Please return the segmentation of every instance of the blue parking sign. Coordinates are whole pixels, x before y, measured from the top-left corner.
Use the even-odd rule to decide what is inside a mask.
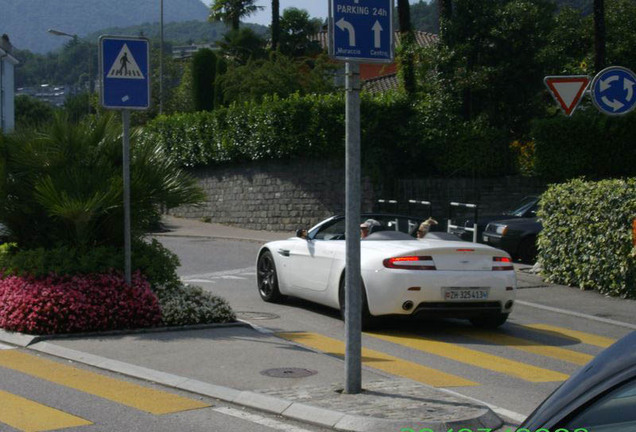
[[[101,103],[104,108],[119,109],[144,110],[149,108],[150,104],[149,49],[149,42],[146,38],[136,37],[101,36],[99,40],[100,60]]]
[[[394,57],[393,38],[393,0],[330,0],[329,39],[329,51],[332,58],[340,60],[364,63],[391,63]]]

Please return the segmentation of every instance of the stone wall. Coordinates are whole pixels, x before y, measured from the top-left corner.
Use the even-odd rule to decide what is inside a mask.
[[[307,228],[333,214],[345,214],[345,173],[344,164],[317,162],[304,162],[294,161],[289,163],[275,162],[248,163],[227,167],[198,169],[190,172],[196,177],[208,196],[207,202],[200,206],[187,206],[172,210],[171,214],[187,218],[208,219],[216,223],[229,224],[259,230],[284,231],[293,231],[302,227]],[[367,211],[371,210],[373,199],[371,181],[364,179],[362,188],[363,192],[362,208]]]
[[[277,162],[248,163],[226,167],[198,169],[192,171],[209,198],[203,205],[182,207],[171,211],[173,215],[189,218],[209,220],[216,223],[235,225],[258,230],[293,231],[301,227],[308,227],[333,214],[345,214],[345,173],[344,164],[308,161],[283,163]],[[418,215],[427,215],[427,209],[407,205],[409,199],[430,201],[433,205],[433,216],[441,222],[448,217],[448,203],[452,201],[478,203],[480,214],[496,213],[512,207],[524,196],[541,194],[546,185],[536,180],[519,177],[503,177],[492,179],[438,178],[397,180],[389,187],[375,189],[368,178],[363,179],[362,192],[362,211],[381,210]],[[398,206],[381,206],[376,202],[380,198],[398,200]]]

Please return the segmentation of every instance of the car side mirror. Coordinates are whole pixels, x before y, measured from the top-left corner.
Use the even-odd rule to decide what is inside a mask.
[[[301,238],[307,240],[307,237],[308,233],[306,229],[298,229],[296,232],[296,237]]]

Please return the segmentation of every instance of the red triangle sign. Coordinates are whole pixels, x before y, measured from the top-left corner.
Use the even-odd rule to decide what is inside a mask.
[[[548,76],[544,78],[544,82],[555,100],[560,107],[567,116],[571,116],[574,111],[577,107],[581,99],[591,80],[589,76]]]

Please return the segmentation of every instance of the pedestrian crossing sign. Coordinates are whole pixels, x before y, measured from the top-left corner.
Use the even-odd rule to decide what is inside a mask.
[[[113,36],[100,36],[100,74],[101,104],[106,108],[144,110],[149,108],[150,102],[149,57],[149,42],[146,38]]]

